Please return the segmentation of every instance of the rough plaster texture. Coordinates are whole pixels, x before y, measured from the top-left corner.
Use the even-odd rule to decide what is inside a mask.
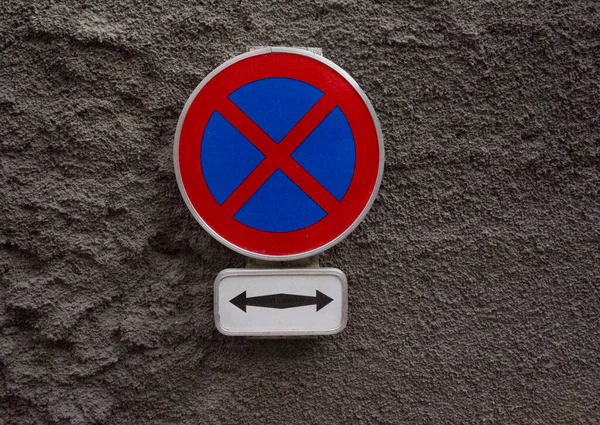
[[[0,424],[148,424],[455,423],[550,424],[600,423],[600,86],[600,5],[593,1],[472,1],[335,2],[196,1],[1,0],[0,13]],[[222,268],[244,266],[245,259],[214,242],[191,217],[180,196],[172,167],[172,142],[178,116],[187,97],[206,74],[223,61],[246,50],[247,45],[303,45],[323,47],[324,54],[350,72],[369,95],[381,119],[386,139],[386,170],[380,194],[365,222],[346,240],[321,256],[321,264],[342,268],[349,278],[350,322],[343,334],[311,340],[258,341],[220,336],[213,327],[212,280]]]

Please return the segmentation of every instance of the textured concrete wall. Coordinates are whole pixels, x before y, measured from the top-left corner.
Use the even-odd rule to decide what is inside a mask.
[[[600,5],[594,1],[498,1],[306,2],[197,1],[1,0],[0,13],[0,424],[102,424],[499,423],[559,424],[600,423],[600,70]],[[218,64],[245,50],[246,45],[303,45],[323,47],[324,54],[351,73],[370,97],[382,122],[386,140],[386,170],[379,198],[364,223],[346,240],[321,256],[321,264],[344,269],[349,279],[349,325],[341,335],[313,340],[258,341],[220,336],[213,327],[212,280],[222,268],[244,266],[245,259],[218,244],[192,219],[179,194],[172,166],[172,143],[179,112],[194,87]]]

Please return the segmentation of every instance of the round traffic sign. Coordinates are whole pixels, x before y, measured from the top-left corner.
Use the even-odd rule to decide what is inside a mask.
[[[174,161],[178,184],[184,200],[195,218],[212,236],[235,251],[258,259],[289,260],[310,256],[329,248],[349,234],[365,216],[377,194],[383,171],[383,139],[378,119],[370,102],[358,85],[346,72],[329,60],[304,50],[289,48],[266,48],[240,55],[224,63],[207,76],[190,96],[180,116],[174,143]]]

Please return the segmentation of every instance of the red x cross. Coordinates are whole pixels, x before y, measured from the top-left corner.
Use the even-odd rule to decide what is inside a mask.
[[[327,213],[332,212],[339,204],[338,200],[328,191],[290,156],[331,112],[336,106],[329,96],[324,95],[286,136],[278,145],[267,134],[233,103],[225,97],[215,109],[266,157],[259,165],[238,187],[221,206],[223,214],[230,217],[236,214],[239,210],[269,178],[278,168],[283,172]]]

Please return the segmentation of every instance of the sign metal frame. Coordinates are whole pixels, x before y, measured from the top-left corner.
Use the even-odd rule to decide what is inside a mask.
[[[371,103],[356,81],[346,72],[333,62],[317,54],[297,48],[281,47],[267,47],[248,52],[235,57],[225,62],[214,70],[197,86],[188,99],[181,113],[176,130],[173,152],[175,173],[179,189],[186,204],[193,216],[210,235],[224,245],[233,250],[246,256],[261,260],[274,261],[283,261],[296,260],[313,256],[337,244],[351,233],[362,221],[370,209],[378,193],[382,180],[384,164],[384,144],[381,126],[375,111]],[[361,98],[368,110],[374,124],[379,150],[379,161],[376,180],[371,195],[362,211],[351,224],[335,238],[317,248],[303,252],[287,255],[271,255],[253,252],[238,246],[226,239],[209,226],[196,210],[192,204],[186,192],[181,175],[179,160],[179,146],[182,129],[187,113],[199,92],[220,72],[234,64],[248,58],[270,53],[284,53],[305,56],[322,63],[335,71],[348,82]]]

